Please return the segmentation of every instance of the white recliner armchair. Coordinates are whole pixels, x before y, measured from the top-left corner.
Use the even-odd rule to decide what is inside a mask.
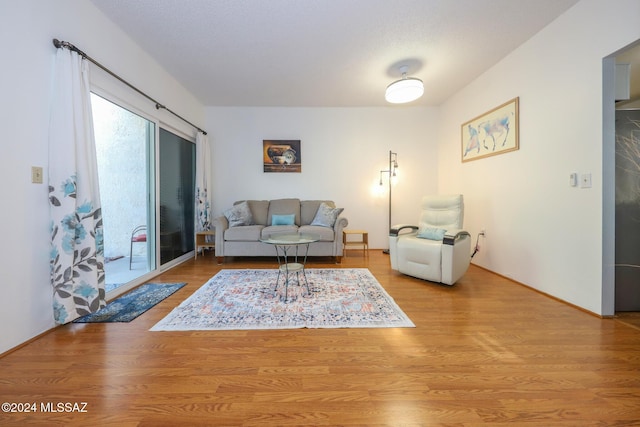
[[[448,285],[452,285],[462,277],[468,269],[471,258],[471,235],[462,229],[464,216],[464,204],[462,195],[436,195],[423,197],[418,225],[401,224],[391,227],[389,239],[389,248],[391,268],[404,274],[423,279]]]

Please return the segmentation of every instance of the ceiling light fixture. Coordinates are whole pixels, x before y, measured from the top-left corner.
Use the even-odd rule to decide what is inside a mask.
[[[408,70],[408,66],[404,65],[399,68],[402,74],[402,79],[396,81],[387,86],[385,96],[386,101],[390,103],[405,103],[413,101],[421,97],[424,92],[424,86],[422,80],[415,78],[406,76]]]

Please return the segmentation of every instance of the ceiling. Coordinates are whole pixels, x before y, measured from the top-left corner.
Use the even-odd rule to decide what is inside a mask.
[[[425,85],[425,95],[410,105],[439,105],[535,34],[579,0],[181,0],[93,0],[91,1],[202,102],[209,106],[266,106],[333,107],[385,106],[384,92],[387,85],[401,76],[399,65],[409,65],[408,76],[421,78]],[[99,51],[90,53],[99,62]]]

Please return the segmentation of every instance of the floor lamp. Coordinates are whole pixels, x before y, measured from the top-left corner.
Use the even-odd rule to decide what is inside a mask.
[[[379,185],[382,186],[383,182],[382,178],[385,173],[389,174],[388,187],[388,226],[388,230],[392,229],[391,228],[391,223],[392,201],[392,177],[396,177],[396,170],[398,167],[397,158],[397,154],[389,150],[389,168],[386,170],[380,170],[380,180]],[[389,254],[389,249],[384,249],[382,253]]]

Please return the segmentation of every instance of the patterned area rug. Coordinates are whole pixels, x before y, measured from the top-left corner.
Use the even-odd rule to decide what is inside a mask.
[[[94,313],[79,318],[73,321],[73,323],[92,323],[115,322],[129,322],[148,310],[186,285],[186,283],[160,284],[148,283],[138,287],[108,303],[105,307]]]
[[[274,292],[278,270],[253,269],[239,270],[222,270],[151,329],[151,331],[274,329],[305,328],[366,328],[411,327],[415,326],[382,287],[368,269],[307,269],[306,274],[310,291],[309,295],[301,275],[301,284],[294,281],[289,284],[286,303],[284,300],[284,289],[282,276],[278,289]]]

